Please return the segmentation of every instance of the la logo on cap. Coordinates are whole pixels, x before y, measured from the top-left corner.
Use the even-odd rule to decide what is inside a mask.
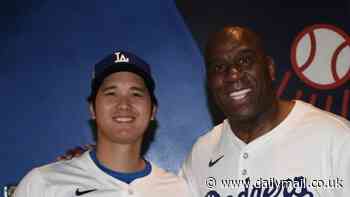
[[[116,58],[115,62],[114,60],[115,63],[124,62],[128,63],[129,62],[129,58],[128,58],[123,54],[119,52],[116,52],[115,54]]]

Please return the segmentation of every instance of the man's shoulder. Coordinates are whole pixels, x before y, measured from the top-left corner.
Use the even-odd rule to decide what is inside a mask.
[[[66,160],[58,161],[44,165],[37,167],[32,170],[33,173],[37,175],[34,176],[40,176],[44,181],[49,183],[50,182],[55,180],[56,179],[65,178],[65,176],[68,176],[76,174],[85,174],[88,168],[87,153],[86,153],[82,155],[82,156],[70,159],[71,160]]]
[[[151,178],[160,181],[165,181],[170,182],[179,183],[184,181],[183,178],[178,176],[172,172],[160,167],[154,163],[152,162],[150,162],[152,167]]]
[[[52,185],[58,185],[58,184],[68,180],[72,180],[67,176],[70,176],[76,172],[76,170],[80,168],[80,174],[87,174],[82,171],[80,165],[82,158],[72,158],[74,159],[61,161],[51,163],[34,168],[27,173],[20,182],[15,192],[15,196],[29,196],[37,194],[42,194],[45,189]]]
[[[344,118],[340,116],[330,112],[325,111],[310,104],[298,101],[298,108],[299,108],[296,120],[298,121],[294,122],[294,127],[301,132],[306,130],[310,135],[312,134],[318,137],[314,139],[322,139],[329,142],[332,141],[337,141],[336,145],[345,140],[348,141],[350,138],[350,122]]]
[[[301,113],[300,120],[301,118],[304,123],[318,123],[314,125],[317,126],[324,126],[337,128],[341,130],[343,129],[348,130],[350,129],[350,122],[346,119],[345,118],[330,112],[323,110],[308,103],[303,102],[298,100],[298,104],[299,108],[302,108]]]
[[[224,122],[216,126],[209,131],[205,134],[199,137],[192,147],[191,151],[187,157],[183,167],[188,167],[192,169],[193,170],[194,168],[201,169],[202,167],[207,165],[207,163],[220,142],[221,137],[223,130],[224,124],[226,124],[225,121]]]
[[[214,127],[209,131],[198,138],[194,144],[192,150],[192,152],[197,150],[200,149],[201,153],[203,150],[212,151],[219,142],[223,129],[225,122],[222,122]]]
[[[174,195],[176,194],[174,193],[180,194],[180,196],[189,196],[190,192],[186,182],[184,178],[162,168],[155,164],[155,163],[151,162],[152,167],[152,171],[151,174],[143,179],[149,186],[154,185],[154,187],[162,186],[164,185],[168,185],[167,190],[172,191],[174,192],[169,196]]]

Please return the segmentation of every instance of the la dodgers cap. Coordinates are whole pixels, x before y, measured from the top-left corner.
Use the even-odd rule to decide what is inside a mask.
[[[126,71],[134,73],[140,76],[144,79],[146,86],[153,95],[153,92],[155,87],[154,80],[151,73],[150,65],[144,61],[144,60],[128,51],[121,50],[117,50],[116,52],[111,53],[94,65],[94,71],[91,86],[93,92],[98,90],[104,79],[111,74],[117,72]]]

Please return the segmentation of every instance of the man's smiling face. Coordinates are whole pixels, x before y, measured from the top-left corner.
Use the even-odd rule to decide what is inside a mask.
[[[155,113],[155,107],[152,103],[149,91],[146,86],[143,79],[139,75],[129,72],[116,72],[106,77],[98,91],[95,101],[95,105],[90,104],[90,108],[92,116],[96,121],[98,133],[98,141],[105,141],[111,143],[125,144],[138,143],[142,142],[143,135],[152,119],[154,119]]]
[[[257,116],[262,112],[268,109],[271,105],[274,95],[271,84],[274,72],[272,62],[265,54],[262,48],[259,38],[252,32],[245,29],[237,28],[225,28],[224,30],[215,34],[210,41],[207,48],[206,53],[207,72],[209,88],[214,97],[216,103],[228,118],[235,120],[245,120],[258,117]]]

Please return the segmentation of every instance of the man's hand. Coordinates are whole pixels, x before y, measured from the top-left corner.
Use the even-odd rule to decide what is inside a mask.
[[[65,154],[56,158],[57,161],[65,160],[69,160],[75,157],[79,157],[80,156],[85,152],[89,150],[93,149],[97,146],[94,144],[86,144],[88,145],[78,146],[65,152]]]

